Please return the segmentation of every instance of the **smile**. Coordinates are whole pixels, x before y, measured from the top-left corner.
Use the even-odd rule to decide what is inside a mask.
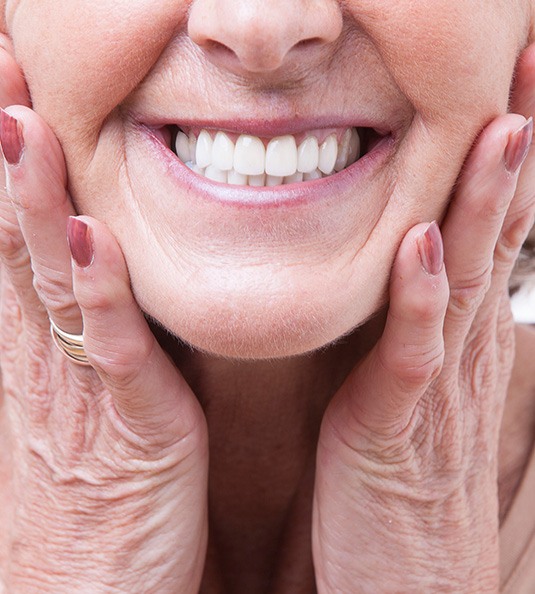
[[[289,134],[268,138],[213,129],[197,129],[174,126],[168,126],[166,133],[166,143],[180,160],[196,174],[212,181],[228,185],[260,187],[271,187],[317,180],[332,176],[351,166],[370,151],[382,140],[383,136],[372,129],[351,127],[318,129],[293,135]]]

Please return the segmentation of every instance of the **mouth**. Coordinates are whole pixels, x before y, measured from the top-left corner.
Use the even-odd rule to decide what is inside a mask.
[[[391,133],[372,128],[360,127],[328,127],[271,136],[257,136],[247,132],[238,132],[233,130],[170,124],[152,130],[161,142],[174,153],[175,157],[195,174],[214,182],[231,186],[268,187],[272,188],[290,184],[301,184],[332,177],[350,168],[393,137]]]

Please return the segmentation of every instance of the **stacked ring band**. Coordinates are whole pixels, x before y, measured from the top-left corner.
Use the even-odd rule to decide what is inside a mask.
[[[84,349],[83,340],[83,334],[78,335],[68,333],[62,330],[51,320],[50,322],[51,334],[55,344],[64,355],[72,361],[79,365],[89,366],[90,364]]]

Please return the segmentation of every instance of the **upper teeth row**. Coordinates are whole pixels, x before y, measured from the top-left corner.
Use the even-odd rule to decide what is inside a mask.
[[[279,136],[270,140],[266,147],[260,138],[244,134],[239,136],[235,142],[223,131],[216,132],[214,137],[208,130],[202,130],[197,137],[191,133],[187,136],[184,132],[179,131],[176,138],[175,148],[177,156],[196,171],[232,172],[240,176],[268,176],[275,181],[293,177],[300,174],[311,174],[320,171],[324,176],[339,171],[355,162],[360,156],[360,139],[356,128],[347,128],[339,143],[335,133],[330,134],[320,145],[316,136],[308,135],[298,146],[294,136],[290,135]],[[227,174],[228,184],[233,175]]]

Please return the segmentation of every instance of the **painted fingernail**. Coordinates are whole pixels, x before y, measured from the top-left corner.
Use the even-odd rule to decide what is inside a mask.
[[[515,132],[511,134],[504,153],[505,168],[511,173],[516,173],[524,162],[528,154],[531,144],[533,136],[533,118],[530,117],[524,125]]]
[[[417,238],[417,243],[422,266],[426,272],[434,276],[438,275],[441,271],[443,267],[444,257],[443,243],[440,229],[434,220],[429,226],[423,234]]]
[[[5,159],[9,165],[16,165],[20,163],[24,147],[24,141],[22,127],[18,120],[0,108],[0,142]]]
[[[67,233],[68,241],[72,257],[78,266],[82,268],[87,268],[92,264],[94,257],[94,250],[92,233],[90,227],[83,221],[74,217],[70,217],[68,222]]]

